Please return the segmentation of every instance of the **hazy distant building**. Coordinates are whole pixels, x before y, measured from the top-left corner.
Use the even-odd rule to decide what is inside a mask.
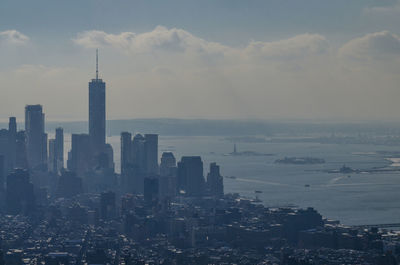
[[[164,176],[171,175],[176,169],[176,159],[173,154],[172,152],[163,152],[161,157],[160,170],[160,176]]]
[[[57,166],[55,151],[55,139],[49,139],[48,146],[48,168],[49,172],[57,173],[57,169],[56,164]]]
[[[5,176],[10,170],[9,166],[10,152],[9,132],[9,131],[5,129],[1,129],[0,132],[0,154],[3,158],[3,164],[4,162],[3,169]]]
[[[132,167],[132,163],[133,159],[132,156],[133,152],[132,147],[132,134],[128,132],[122,132],[121,134],[120,141],[121,155],[120,159],[121,163],[121,175],[125,175],[127,173],[128,169]]]
[[[24,169],[28,168],[27,151],[26,140],[26,136],[25,131],[19,131],[16,136],[16,168],[20,168]]]
[[[57,174],[61,172],[64,167],[64,154],[63,156],[64,148],[64,142],[63,129],[61,128],[57,128],[56,130],[56,134],[55,139],[50,139],[49,141],[49,145],[48,150],[49,148],[48,165],[49,171]]]
[[[215,196],[220,197],[218,196],[223,196],[224,192],[223,182],[223,178],[220,174],[220,167],[215,163],[211,163],[210,166],[210,171],[207,176],[207,190],[211,196]]]
[[[130,192],[130,193],[134,192],[134,184],[133,182],[135,174],[135,170],[133,160],[133,147],[132,134],[128,132],[122,132],[120,140],[121,152],[120,156],[121,166],[121,185],[124,192]]]
[[[203,163],[200,156],[184,156],[178,164],[178,170],[177,174],[178,188],[180,192],[183,191],[188,196],[204,196],[205,182],[203,172]]]
[[[0,155],[0,191],[1,193],[4,189],[5,178],[6,172],[5,159],[4,155]]]
[[[177,173],[176,160],[172,152],[163,152],[163,153],[161,157],[160,169],[159,186],[159,195],[161,199],[168,198],[172,198],[177,195],[176,194],[177,182],[176,178]]]
[[[7,176],[6,199],[6,213],[15,215],[20,214],[29,214],[33,212],[35,207],[35,199],[33,186],[30,180],[29,174],[27,170],[17,169],[14,172]]]
[[[41,105],[27,105],[25,108],[25,127],[26,137],[27,153],[28,163],[29,167],[33,169],[38,168],[45,170],[47,167],[47,136],[45,133],[45,117],[43,113]]]
[[[16,118],[14,117],[10,117],[9,120],[9,127],[8,131],[9,135],[9,153],[8,166],[9,170],[13,170],[16,166],[16,145],[17,129]]]
[[[154,202],[152,201],[157,200],[159,192],[159,181],[158,177],[146,177],[144,180],[144,198],[147,203]]]
[[[91,170],[91,158],[92,160],[90,145],[90,138],[88,134],[72,134],[71,141],[71,149],[68,160],[68,170],[75,172],[79,176],[80,176],[90,170]]]
[[[132,178],[129,183],[132,183],[132,188],[135,193],[138,193],[143,194],[144,190],[144,179],[146,175],[146,170],[145,147],[145,141],[144,137],[140,134],[136,134],[133,138],[132,147],[132,164],[133,162],[132,175],[131,173]]]
[[[64,167],[64,135],[63,128],[56,128],[55,141],[55,151],[56,167],[58,172],[60,172]]]
[[[96,50],[96,78],[91,80],[89,83],[89,133],[93,155],[96,155],[104,151],[106,140],[106,84],[102,80],[98,78],[98,56]]]
[[[144,144],[145,152],[146,174],[149,176],[158,174],[158,135],[156,134],[145,134],[145,138],[144,136],[145,142]]]
[[[83,192],[83,189],[82,178],[78,177],[74,172],[66,171],[64,171],[61,176],[60,176],[57,184],[56,195],[58,197],[62,197],[69,198],[79,194]]]
[[[135,169],[136,173],[142,175],[146,173],[146,169],[145,148],[145,139],[141,134],[137,134],[133,137],[132,150],[132,159]]]

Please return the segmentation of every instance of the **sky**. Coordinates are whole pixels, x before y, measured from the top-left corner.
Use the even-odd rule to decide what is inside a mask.
[[[306,119],[347,121],[366,120],[400,120],[400,0],[178,0],[68,0],[1,0],[0,5],[0,121],[12,116],[22,119],[25,104],[42,104],[48,121],[88,120],[88,83],[95,75],[95,48],[99,49],[99,76],[107,83],[107,119],[152,118],[267,119]]]

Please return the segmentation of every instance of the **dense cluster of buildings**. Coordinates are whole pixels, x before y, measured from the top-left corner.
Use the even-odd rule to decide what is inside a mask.
[[[223,178],[217,163],[211,163],[206,177],[202,160],[200,156],[184,156],[178,162],[172,152],[163,152],[159,160],[158,135],[121,132],[121,174],[115,173],[113,148],[106,141],[106,84],[99,78],[96,66],[96,78],[89,82],[89,134],[72,134],[66,167],[64,161],[64,133],[62,128],[56,128],[54,139],[49,139],[45,129],[45,116],[41,105],[28,105],[25,109],[25,130],[18,131],[16,118],[10,117],[8,129],[0,130],[0,265],[44,264],[55,265],[111,264],[116,265],[145,264],[379,264],[396,264],[400,254],[400,237],[394,233],[386,233],[376,230],[352,229],[324,219],[315,209],[266,208],[257,202],[234,195],[224,195]]]

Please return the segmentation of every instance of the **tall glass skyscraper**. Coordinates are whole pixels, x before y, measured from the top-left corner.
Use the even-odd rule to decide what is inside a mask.
[[[106,91],[106,87],[105,82],[98,78],[98,52],[96,49],[96,78],[91,80],[89,83],[89,133],[92,151],[94,155],[98,154],[104,151],[105,147],[106,139],[106,107],[105,103]]]
[[[47,134],[45,134],[45,123],[44,119],[45,115],[43,113],[41,105],[27,105],[25,108],[25,125],[26,135],[27,153],[28,163],[30,168],[36,168],[40,166],[43,170],[47,165]]]

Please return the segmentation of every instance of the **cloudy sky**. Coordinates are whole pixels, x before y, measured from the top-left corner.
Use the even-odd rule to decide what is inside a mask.
[[[314,119],[321,120],[400,120],[400,0],[178,0],[68,0],[0,0],[0,120],[12,115],[22,118],[25,104],[43,104],[48,120],[87,120],[88,81],[95,76],[95,48],[100,49],[100,74],[107,84],[107,114],[109,119],[169,117],[188,118]]]

